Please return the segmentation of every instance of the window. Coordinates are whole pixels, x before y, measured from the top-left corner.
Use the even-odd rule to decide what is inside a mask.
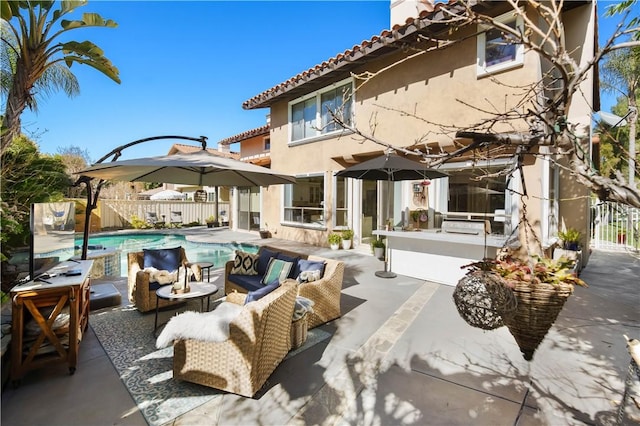
[[[494,177],[477,180],[478,177],[500,170],[502,168],[488,168],[482,167],[448,171],[449,177],[447,216],[454,218],[460,218],[490,221],[492,233],[499,234],[510,232],[505,225],[509,221],[507,215],[510,209],[506,200],[507,181],[506,177]]]
[[[478,55],[477,71],[478,77],[518,66],[523,65],[524,48],[522,44],[514,44],[513,39],[510,35],[506,35],[499,29],[491,27],[484,27],[486,31],[480,34],[477,39]],[[523,32],[523,25],[522,18],[514,16],[512,12],[496,18],[497,21],[512,28],[517,28]]]
[[[319,176],[301,177],[296,177],[296,183],[284,185],[284,221],[286,222],[304,225],[325,225],[324,214],[324,174]]]
[[[264,140],[264,151],[270,151],[270,137],[265,137]]]
[[[290,104],[290,117],[291,129],[290,140],[293,142],[320,136],[342,130],[338,124],[333,120],[332,112],[340,117],[345,123],[350,124],[352,115],[352,82],[347,83],[341,82],[341,83],[321,91],[315,93],[301,100],[295,101]]]
[[[334,227],[344,227],[348,226],[348,209],[347,205],[348,195],[348,188],[346,178],[342,177],[336,177],[334,195],[335,193],[334,207],[335,205],[335,214]]]

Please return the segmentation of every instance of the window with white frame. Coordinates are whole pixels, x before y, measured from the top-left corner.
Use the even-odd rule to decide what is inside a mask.
[[[343,177],[335,177],[335,187],[334,196],[335,198],[333,204],[335,206],[334,227],[344,227],[348,226],[348,192],[347,179]]]
[[[559,181],[559,174],[555,163],[551,158],[545,159],[546,166],[543,173],[543,198],[545,201],[542,208],[542,221],[547,223],[545,228],[543,225],[543,239],[546,244],[550,245],[558,237],[558,222],[559,208],[558,203]]]
[[[481,25],[479,30],[483,32],[478,35],[477,40],[478,59],[477,66],[477,75],[481,76],[497,72],[519,66],[523,64],[524,54],[524,45],[515,43],[515,37],[496,27],[490,27]],[[495,21],[499,23],[522,32],[523,30],[523,21],[521,16],[517,16],[512,12],[496,17]]]
[[[496,173],[505,166],[486,166],[445,170],[449,175],[448,180],[446,217],[456,219],[489,220],[492,234],[507,235],[511,232],[510,216],[512,210],[507,199],[508,183],[507,177],[496,176],[491,178],[482,177],[489,173]]]
[[[352,81],[341,82],[290,103],[290,140],[293,142],[316,137],[343,130],[335,121],[332,114],[333,113],[346,123],[351,124],[353,98],[352,91]]]
[[[284,185],[284,193],[283,214],[284,222],[304,225],[325,226],[324,201],[325,188],[324,183],[324,175],[296,177],[296,183]]]

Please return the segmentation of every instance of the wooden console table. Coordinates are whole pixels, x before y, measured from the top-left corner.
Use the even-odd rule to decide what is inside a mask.
[[[50,276],[38,281],[30,281],[15,287],[11,290],[12,308],[11,377],[15,386],[26,372],[55,363],[68,363],[70,374],[75,372],[77,361],[79,344],[88,325],[90,289],[90,272],[93,264],[92,260],[66,261],[47,271]],[[70,270],[78,270],[81,274],[72,276],[63,275]],[[36,327],[25,327],[32,317],[35,322]],[[63,311],[68,311],[69,321],[60,321],[64,319]],[[28,334],[28,328],[37,329],[36,333]]]

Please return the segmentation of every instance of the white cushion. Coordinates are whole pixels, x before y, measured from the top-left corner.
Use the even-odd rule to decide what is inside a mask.
[[[188,311],[175,316],[171,318],[158,337],[156,343],[156,348],[162,348],[170,345],[174,340],[191,339],[218,342],[226,341],[229,337],[229,323],[242,311],[243,306],[228,302],[222,302],[214,311],[203,313]]]

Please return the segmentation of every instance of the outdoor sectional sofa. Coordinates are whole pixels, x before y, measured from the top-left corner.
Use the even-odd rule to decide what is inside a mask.
[[[299,264],[310,262],[298,262],[301,260],[321,263],[324,267],[319,279],[309,282],[298,283],[298,295],[314,301],[313,312],[307,316],[307,327],[311,329],[341,316],[340,301],[344,272],[344,262],[312,255],[303,254],[268,246],[261,246],[257,254],[257,275],[250,275],[232,274],[234,267],[235,261],[230,261],[225,264],[225,294],[229,295],[234,291],[245,293],[256,290],[265,286],[261,282],[271,258],[292,261],[294,265],[287,279],[296,280],[300,274]]]

